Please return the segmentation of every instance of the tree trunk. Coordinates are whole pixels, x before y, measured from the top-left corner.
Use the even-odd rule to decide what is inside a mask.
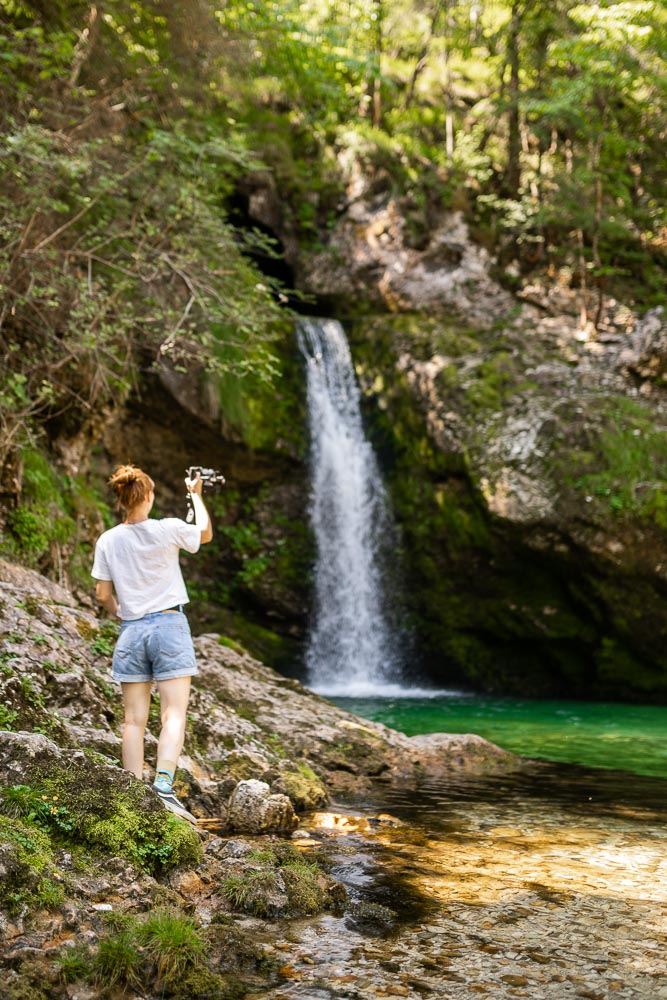
[[[512,4],[512,8],[507,47],[507,57],[510,70],[508,124],[508,155],[506,173],[506,184],[508,196],[513,199],[518,199],[521,185],[521,163],[520,158],[521,150],[520,117],[519,105],[520,97],[520,87],[519,38],[521,23],[520,4],[516,1]]]
[[[600,236],[602,221],[603,199],[603,189],[602,176],[600,170],[600,161],[602,141],[602,135],[598,135],[592,153],[592,167],[595,174],[595,205],[594,226],[592,238],[592,258],[594,267],[596,271],[595,277],[598,293],[598,300],[594,323],[597,330],[603,314],[605,294],[605,276],[601,273],[602,267],[602,262],[600,254]]]
[[[452,39],[452,21],[450,11],[450,0],[446,0],[446,34],[445,57],[445,77],[446,99],[446,153],[449,160],[452,159],[454,151],[454,136],[452,102],[452,84],[451,61]]]
[[[68,83],[71,88],[76,86],[82,68],[89,57],[95,45],[99,32],[101,18],[96,4],[92,4],[89,9],[85,26],[80,33],[75,49]]]
[[[437,0],[431,18],[428,35],[424,42],[410,80],[404,103],[404,109],[408,109],[412,102],[417,81],[419,76],[423,71],[427,65],[430,46],[435,33],[442,8],[442,0]],[[447,7],[450,1],[447,0]]]
[[[372,106],[373,110],[372,119],[374,127],[380,127],[382,118],[381,95],[382,56],[383,54],[383,13],[382,0],[374,0],[376,10],[375,35],[375,59],[374,76],[372,84]]]
[[[579,266],[580,288],[581,293],[579,326],[582,331],[586,329],[588,325],[587,290],[587,269],[585,255],[585,247],[584,234],[582,229],[577,229],[577,240],[579,260]]]

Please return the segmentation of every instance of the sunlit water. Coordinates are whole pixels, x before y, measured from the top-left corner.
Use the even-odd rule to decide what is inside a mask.
[[[285,982],[267,994],[276,1000],[332,1000],[342,997],[370,1000],[398,994],[412,1000],[476,1000],[481,995],[506,1000],[521,996],[536,1000],[573,1000],[578,997],[621,1000],[667,1000],[664,951],[667,940],[667,782],[661,779],[538,761],[520,764],[516,771],[486,776],[463,774],[413,785],[379,787],[358,810],[343,807],[303,818],[301,848],[330,858],[332,875],[346,884],[352,902],[368,902],[392,909],[396,922],[384,932],[359,931],[345,916],[326,915],[289,928],[283,947]]]
[[[633,772],[637,774],[667,777],[667,706],[633,705],[610,703],[503,698],[459,693],[429,698],[336,698],[336,703],[358,715],[387,725],[409,735],[437,732],[478,734],[506,749],[525,756]]]
[[[428,698],[423,692],[415,698],[336,699],[343,707],[412,735],[432,731],[475,732],[523,755],[512,768],[482,775],[462,769],[431,776],[424,773],[405,783],[379,782],[359,800],[302,819],[299,847],[329,861],[329,873],[346,885],[351,902],[388,908],[395,916],[387,927],[360,928],[346,916],[326,915],[291,926],[280,944],[285,982],[262,996],[262,1000],[374,1000],[395,995],[412,1000],[477,1000],[481,995],[503,1000],[526,996],[530,1000],[667,1000],[667,979],[664,960],[667,930],[667,709],[662,707],[485,697],[452,692]]]

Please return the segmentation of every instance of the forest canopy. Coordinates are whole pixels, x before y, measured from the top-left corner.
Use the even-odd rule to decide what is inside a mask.
[[[178,367],[194,352],[216,371],[270,380],[276,369],[273,346],[286,318],[276,281],[258,270],[257,260],[277,252],[267,235],[234,218],[234,197],[247,176],[268,171],[283,203],[282,231],[303,250],[323,247],[345,200],[342,162],[351,156],[384,189],[404,201],[417,243],[438,210],[463,209],[476,237],[525,274],[537,269],[646,307],[664,301],[667,230],[664,213],[667,10],[659,0],[578,4],[560,0],[234,0],[228,2],[0,0],[0,87],[2,91],[0,363],[6,373],[0,393],[0,465],[47,420],[57,427],[87,420],[127,397],[139,367],[166,355]]]

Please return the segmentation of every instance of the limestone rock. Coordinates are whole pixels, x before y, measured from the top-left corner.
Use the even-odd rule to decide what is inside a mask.
[[[279,833],[291,833],[298,824],[291,802],[285,795],[271,793],[270,786],[262,781],[252,779],[239,782],[230,799],[227,815],[227,824],[230,830],[255,834],[272,832]]]
[[[649,311],[636,325],[628,345],[621,349],[618,359],[620,366],[645,379],[657,380],[667,375],[667,320],[662,306]]]
[[[0,583],[9,585],[13,591],[19,590],[30,594],[33,599],[41,599],[50,600],[62,605],[71,606],[77,604],[74,596],[65,588],[41,575],[35,571],[0,558]]]
[[[488,774],[494,770],[506,770],[520,765],[520,760],[513,754],[474,734],[455,734],[436,733],[411,737],[410,742],[425,767],[431,775],[439,770],[447,771],[460,770],[473,772],[481,770]]]
[[[486,326],[511,307],[511,296],[489,277],[490,259],[486,250],[472,241],[462,212],[450,213],[435,221],[424,248],[411,246],[406,216],[400,203],[388,196],[357,198],[332,230],[326,250],[303,261],[304,281],[310,291],[352,300],[359,297],[393,311],[436,309],[454,310],[468,321]]]

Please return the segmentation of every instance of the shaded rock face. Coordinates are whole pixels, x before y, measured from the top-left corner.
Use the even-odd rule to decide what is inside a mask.
[[[641,698],[652,692],[667,698],[667,666],[661,639],[667,625],[667,444],[667,400],[659,379],[653,380],[664,334],[659,313],[640,323],[613,302],[597,340],[582,338],[575,312],[553,316],[528,304],[497,330],[482,331],[463,327],[460,322],[421,314],[360,320],[351,330],[355,359],[368,404],[369,427],[387,468],[391,492],[403,535],[403,564],[412,624],[433,677],[443,683],[456,676],[491,690],[546,694]]]

